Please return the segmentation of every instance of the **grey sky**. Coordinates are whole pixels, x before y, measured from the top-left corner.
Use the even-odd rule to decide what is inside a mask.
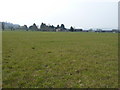
[[[64,23],[67,28],[68,28],[72,25],[73,27],[78,28],[117,28],[118,26],[118,0],[1,0],[2,4],[0,6],[0,10],[1,12],[0,17],[0,21],[6,21],[22,25],[27,24],[27,25],[31,25],[35,22],[38,26],[39,25],[43,22],[47,24],[52,24],[56,26],[56,25]]]

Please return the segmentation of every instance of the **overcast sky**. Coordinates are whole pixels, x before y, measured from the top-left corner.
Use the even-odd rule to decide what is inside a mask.
[[[120,0],[0,0],[0,21],[4,21],[11,22],[13,23],[22,25],[27,24],[28,26],[34,24],[32,23],[37,23],[35,24],[39,25],[43,22],[47,24],[55,25],[55,26],[63,23],[68,29],[71,25],[72,26],[76,28],[117,28],[118,26],[118,1]]]

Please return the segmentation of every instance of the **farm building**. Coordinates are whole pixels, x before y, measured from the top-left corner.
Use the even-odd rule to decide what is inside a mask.
[[[61,30],[61,28],[57,28],[56,31],[56,32],[60,32]]]

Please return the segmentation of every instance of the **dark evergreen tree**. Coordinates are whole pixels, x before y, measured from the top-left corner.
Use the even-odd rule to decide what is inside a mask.
[[[38,28],[35,23],[33,25],[28,28],[33,31],[37,31],[38,29]]]
[[[34,22],[33,26],[33,30],[38,31],[38,28],[36,24]]]
[[[55,28],[52,24],[51,28],[54,29]]]
[[[83,29],[80,29],[80,31],[83,31]]]
[[[3,21],[2,24],[2,30],[5,30],[5,25]]]
[[[47,28],[46,24],[42,23],[41,22],[40,29],[42,31],[47,31]]]
[[[22,28],[20,29],[28,31],[28,29],[27,25],[25,25],[20,27]]]
[[[59,24],[58,26],[57,24],[57,29],[60,28]]]
[[[62,29],[65,29],[64,23],[63,25],[62,23],[60,28]]]
[[[70,30],[72,33],[74,30],[74,29],[71,25]]]
[[[33,30],[33,26],[29,26],[29,30]]]
[[[24,25],[25,30],[28,31],[28,29],[27,25]]]
[[[49,25],[47,29],[47,31],[55,31],[55,27],[53,25]]]

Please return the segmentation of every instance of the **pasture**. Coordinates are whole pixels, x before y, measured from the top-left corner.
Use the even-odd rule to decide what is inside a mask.
[[[3,84],[3,88],[117,88],[118,86],[118,34],[116,33],[106,33],[84,32],[38,32],[10,31],[3,31],[2,38],[3,38],[2,45],[3,52],[2,53],[2,66]]]

